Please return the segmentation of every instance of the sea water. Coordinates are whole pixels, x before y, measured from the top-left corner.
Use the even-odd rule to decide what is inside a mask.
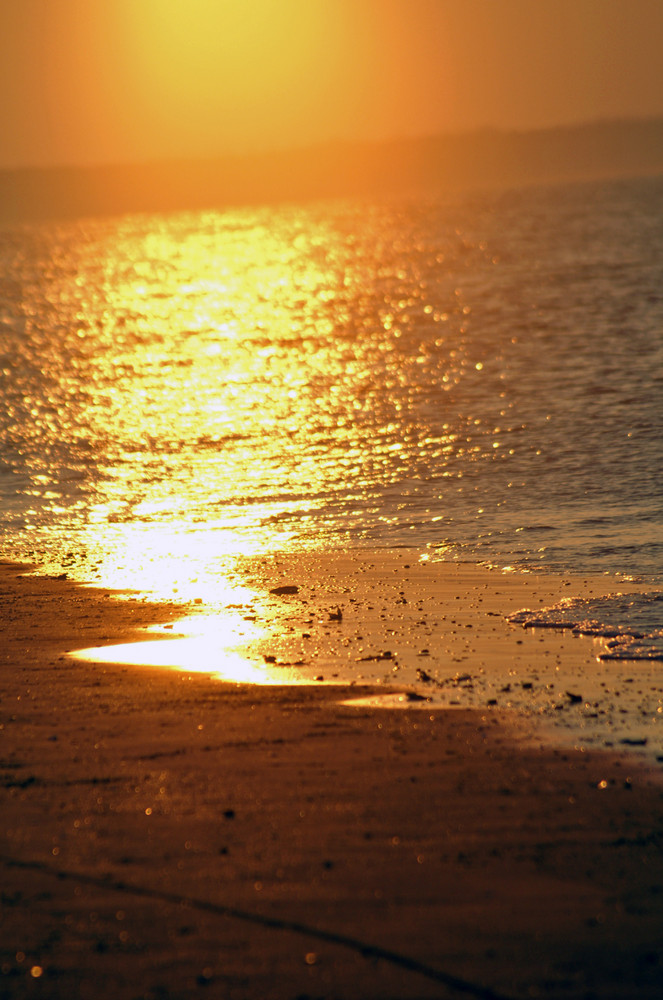
[[[575,573],[623,573],[651,582],[652,594],[627,607],[616,600],[577,616],[628,632],[638,615],[647,617],[639,642],[663,652],[661,601],[656,596],[663,573],[663,178],[388,201],[349,201],[113,217],[17,226],[0,230],[0,543],[3,556],[29,560],[75,578],[184,597],[212,592],[228,555],[269,550],[339,547],[414,547],[435,557]]]

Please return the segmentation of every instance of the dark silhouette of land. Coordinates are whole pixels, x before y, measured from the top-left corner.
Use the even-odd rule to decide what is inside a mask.
[[[447,192],[463,189],[520,186],[528,184],[663,174],[663,118],[620,121],[608,121],[523,132],[488,130],[382,142],[332,142],[284,151],[202,160],[175,160],[141,164],[0,171],[0,221],[5,223],[55,217],[70,217],[140,211],[165,211],[354,196],[364,197]]]

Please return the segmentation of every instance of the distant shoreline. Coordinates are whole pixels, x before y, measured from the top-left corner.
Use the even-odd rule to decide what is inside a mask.
[[[561,182],[602,180],[663,174],[663,118],[604,121],[528,131],[512,131],[488,129],[410,139],[363,142],[327,142],[296,149],[258,154],[102,166],[8,169],[0,170],[0,223],[149,211],[199,210],[263,203],[295,202],[337,197],[407,196],[413,194],[439,195],[464,190]]]

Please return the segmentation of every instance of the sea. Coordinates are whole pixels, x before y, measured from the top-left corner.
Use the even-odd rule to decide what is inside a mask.
[[[648,584],[647,594],[600,603],[545,610],[549,624],[583,623],[624,638],[614,655],[663,659],[663,177],[406,198],[346,200],[159,214],[137,214],[6,226],[0,230],[0,554],[78,580],[184,599],[211,591],[234,554],[343,548],[412,548],[434,559],[477,562],[524,571],[617,574]]]

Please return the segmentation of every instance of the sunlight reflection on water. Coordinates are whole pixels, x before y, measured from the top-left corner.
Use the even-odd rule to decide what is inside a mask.
[[[653,179],[598,185],[575,185],[401,203],[336,202],[55,222],[0,231],[0,526],[3,556],[36,564],[44,572],[206,611],[181,625],[182,636],[78,652],[98,662],[162,663],[242,683],[301,683],[300,670],[265,661],[262,644],[268,629],[275,642],[293,637],[263,594],[244,585],[240,559],[270,553],[367,548],[424,550],[434,559],[484,561],[517,569],[540,567],[573,572],[627,572],[660,580],[663,569],[661,526],[663,310],[663,185]],[[346,664],[348,682],[365,667],[339,646],[333,660]]]
[[[656,371],[660,371],[661,269],[658,187],[635,184],[538,190],[453,202],[335,203],[83,220],[0,232],[0,263],[6,276],[0,313],[5,349],[0,367],[0,524],[5,552],[81,580],[209,601],[229,554],[304,548],[426,546],[439,555],[532,566],[660,573],[661,565],[659,483],[663,439]]]

